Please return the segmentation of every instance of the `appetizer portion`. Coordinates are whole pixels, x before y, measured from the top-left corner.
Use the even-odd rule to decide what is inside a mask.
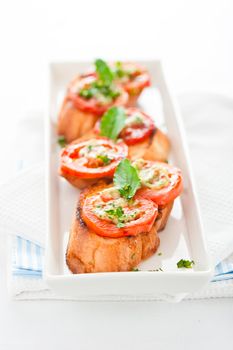
[[[152,201],[141,196],[135,193],[141,184],[135,168],[131,166],[129,161],[125,158],[118,166],[114,176],[114,184],[108,185],[104,182],[82,191],[71,230],[66,256],[66,261],[69,268],[73,273],[108,272],[113,271],[130,271],[142,261],[152,255],[157,249],[159,245],[159,238],[154,224],[158,211],[157,205]]]
[[[154,162],[141,159],[134,161],[133,165],[137,170],[141,183],[141,189],[137,192],[143,197],[151,200],[157,204],[158,206],[159,213],[156,220],[156,227],[159,232],[164,229],[166,225],[168,218],[173,206],[174,201],[181,193],[183,188],[183,184],[182,175],[180,169],[165,163],[159,162]]]
[[[112,68],[115,76],[115,80],[120,84],[129,95],[127,106],[132,107],[136,106],[138,98],[144,89],[145,88],[150,86],[150,79],[148,71],[143,67],[137,63],[129,62],[118,62],[113,63]]]
[[[155,125],[152,118],[140,110],[135,108],[111,107],[104,115],[101,120],[96,123],[94,130],[97,134],[113,139],[122,139],[129,146],[129,159],[135,159],[142,158],[151,160],[166,161],[170,150],[170,143],[168,137],[161,131]]]
[[[69,87],[60,111],[57,128],[58,134],[64,136],[68,143],[82,136],[90,130],[91,130],[98,119],[101,116],[112,106],[117,105],[123,106],[127,104],[128,98],[128,93],[119,85],[114,82],[114,74],[105,62],[99,59],[95,61],[95,72],[77,77],[72,81]]]
[[[118,238],[128,236],[135,236],[143,232],[149,232],[154,224],[155,218],[157,215],[157,206],[155,206],[153,202],[142,197],[136,195],[132,201],[128,201],[126,198],[122,197],[117,189],[111,185],[106,188],[104,188],[99,192],[86,197],[83,205],[82,214],[83,219],[87,226],[100,236],[112,238]]]
[[[111,180],[117,166],[123,158],[124,159],[128,154],[128,149],[127,145],[120,141],[116,143],[109,139],[97,137],[97,138],[84,141],[78,141],[62,149],[60,157],[60,165],[59,174],[62,176],[74,186],[78,188],[85,188],[83,187],[96,183],[99,179]]]

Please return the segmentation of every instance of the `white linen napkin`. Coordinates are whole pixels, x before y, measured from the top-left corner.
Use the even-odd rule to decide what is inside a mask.
[[[207,95],[184,95],[179,100],[187,134],[198,192],[206,234],[214,264],[218,263],[233,252],[233,224],[232,211],[233,187],[231,181],[233,173],[233,166],[230,161],[233,148],[233,139],[231,135],[233,128],[233,101],[219,96]],[[1,230],[8,234],[19,235],[43,246],[44,241],[45,223],[43,167],[36,166],[17,177],[14,182],[0,189],[0,206],[5,209],[0,213]],[[10,282],[12,294],[20,299],[43,298],[53,298],[64,299],[51,293],[40,279],[25,278],[17,276],[12,277]],[[233,280],[212,283],[205,290],[190,297],[200,298],[204,297],[233,296]],[[37,128],[35,140],[41,139],[39,128]],[[34,155],[37,151],[33,147]],[[26,129],[29,123],[25,123]]]
[[[187,137],[198,193],[198,199],[200,203],[203,222],[214,262],[217,264],[233,252],[233,161],[233,100],[229,98],[217,95],[199,94],[195,95],[184,95],[179,98],[180,105]]]

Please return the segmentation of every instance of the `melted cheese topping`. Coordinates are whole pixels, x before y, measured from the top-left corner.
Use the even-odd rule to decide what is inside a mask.
[[[123,227],[126,223],[134,220],[140,217],[141,212],[138,206],[138,202],[137,200],[129,204],[127,200],[121,197],[118,190],[114,188],[110,188],[103,190],[100,194],[99,198],[95,202],[93,210],[96,216],[102,219],[115,224],[119,227]]]
[[[139,175],[141,182],[143,186],[148,187],[152,189],[160,189],[166,187],[170,184],[170,179],[168,170],[164,167],[160,165],[156,164],[147,166],[146,162],[144,160],[140,159],[136,160],[133,164],[138,170]]]
[[[145,124],[145,120],[143,118],[140,114],[136,112],[136,113],[133,114],[126,118],[125,127],[125,128],[135,126],[140,126],[144,124]]]
[[[98,144],[93,141],[92,140],[89,144],[80,149],[79,154],[80,157],[84,157],[88,159],[89,160],[97,159],[102,160],[102,161],[105,165],[110,163],[112,160],[116,159],[116,153],[114,149],[100,144]]]

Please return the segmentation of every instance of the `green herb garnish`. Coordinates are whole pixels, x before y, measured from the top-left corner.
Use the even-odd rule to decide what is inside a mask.
[[[137,268],[132,268],[132,270],[130,271],[136,272],[141,271]]]
[[[64,148],[65,147],[67,143],[65,137],[64,136],[60,136],[57,141],[60,146],[60,147]]]
[[[79,95],[82,97],[87,98],[85,99],[89,99],[96,95],[96,93],[99,91],[93,86],[88,87],[90,88],[84,88],[79,91]]]
[[[122,222],[118,222],[116,226],[117,228],[121,228],[125,226],[126,225]]]
[[[100,135],[105,136],[111,139],[116,140],[121,131],[124,127],[125,125],[126,115],[124,109],[121,107],[112,107],[104,114],[101,120],[100,127]]]
[[[99,155],[95,158],[102,160],[104,164],[104,165],[108,165],[111,161],[111,159],[106,155]]]
[[[124,70],[121,62],[119,61],[115,63],[115,69],[114,71],[115,77],[120,78],[122,78],[126,76],[129,76],[128,72]]]
[[[108,214],[108,215],[110,219],[116,218],[117,220],[117,224],[115,225],[119,228],[124,227],[125,224],[124,223],[125,215],[122,207],[120,206],[115,209],[109,209],[104,211]]]
[[[120,206],[115,209],[111,209],[105,210],[105,212],[112,216],[114,216],[118,218],[122,217],[124,214],[123,208]]]
[[[80,96],[86,99],[90,99],[94,96],[100,103],[105,104],[110,102],[120,95],[120,91],[119,90],[113,82],[114,76],[114,75],[110,68],[105,61],[101,60],[102,59],[97,59],[95,62],[95,68],[97,75],[97,79],[93,82],[87,87],[85,87],[78,92]]]
[[[113,73],[109,66],[108,66],[106,62],[101,59],[97,59],[95,62],[96,71],[98,75],[98,77],[100,81],[103,85],[107,85],[108,86],[112,84],[114,77]]]
[[[193,268],[191,267],[195,264],[193,260],[191,261],[182,259],[178,262],[177,263],[177,267],[180,268]]]
[[[161,256],[163,254],[160,252],[159,251],[158,256]]]
[[[127,199],[131,199],[135,194],[138,189],[140,188],[141,184],[140,179],[138,175],[137,170],[133,167],[128,159],[123,159],[119,164],[116,169],[114,176],[114,183],[117,188],[122,196]]]

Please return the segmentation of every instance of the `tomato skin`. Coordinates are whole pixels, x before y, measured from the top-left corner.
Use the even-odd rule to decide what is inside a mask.
[[[96,79],[96,73],[90,73],[82,76],[76,77],[71,83],[68,89],[67,95],[67,99],[73,103],[74,107],[82,111],[93,114],[98,116],[102,116],[110,107],[115,106],[123,106],[127,104],[128,98],[128,94],[125,90],[118,86],[120,91],[120,95],[113,101],[109,103],[104,105],[100,104],[96,98],[86,99],[78,95],[77,91],[77,87],[83,86],[87,83],[93,83]]]
[[[158,213],[158,209],[157,205],[150,200],[141,197],[137,195],[134,198],[138,200],[144,213],[141,217],[125,224],[125,226],[119,229],[115,224],[102,219],[95,215],[93,211],[93,207],[94,203],[98,197],[98,193],[97,195],[87,196],[84,202],[82,213],[82,217],[86,225],[97,234],[104,237],[113,238],[117,238],[129,236],[135,236],[141,233],[145,233],[149,232],[152,228]]]
[[[146,161],[148,165],[157,163],[155,164],[161,165],[169,171],[171,183],[167,186],[160,189],[153,189],[148,187],[144,187],[138,190],[138,194],[139,194],[143,197],[151,200],[156,203],[159,207],[163,207],[165,206],[170,202],[180,195],[183,189],[183,180],[182,175],[180,169],[166,163],[149,161]]]
[[[145,113],[136,108],[128,108],[127,111],[127,115],[129,116],[135,113],[139,113],[142,117],[145,122],[146,123],[144,127],[140,127],[137,129],[135,129],[131,127],[126,128],[127,134],[124,135],[124,131],[122,132],[122,136],[120,133],[120,137],[122,137],[124,141],[127,145],[134,145],[143,141],[150,137],[155,130],[156,128],[152,119],[152,118]]]
[[[119,138],[122,138],[123,140],[128,146],[137,144],[138,143],[142,142],[151,136],[156,129],[154,122],[150,116],[136,108],[132,107],[130,108],[125,109],[126,114],[128,117],[136,113],[140,114],[140,115],[146,123],[145,125],[140,127],[140,126],[136,128],[130,127],[130,126],[126,128],[120,133]],[[95,125],[94,128],[94,132],[98,134],[100,134],[100,121],[98,120]]]
[[[83,141],[77,144],[71,144],[66,147],[62,149],[60,157],[61,161],[61,167],[60,165],[61,172],[70,175],[74,176],[81,179],[91,179],[107,177],[112,177],[116,168],[120,161],[128,155],[128,147],[122,142],[116,143],[106,138],[102,138],[98,137],[100,138],[96,138],[96,142],[101,145],[111,148],[114,148],[117,156],[110,164],[99,167],[88,167],[85,165],[87,162],[86,157],[79,157],[78,154],[81,148],[85,147],[89,142],[91,140]]]
[[[146,87],[152,86],[151,85],[150,78],[149,74],[145,68],[138,64],[129,62],[127,62],[123,63],[123,69],[125,64],[126,67],[128,65],[126,64],[131,64],[135,66],[137,70],[137,72],[134,77],[130,78],[132,79],[124,83],[122,83],[123,88],[127,91],[129,95],[135,95],[140,94],[141,91]]]

